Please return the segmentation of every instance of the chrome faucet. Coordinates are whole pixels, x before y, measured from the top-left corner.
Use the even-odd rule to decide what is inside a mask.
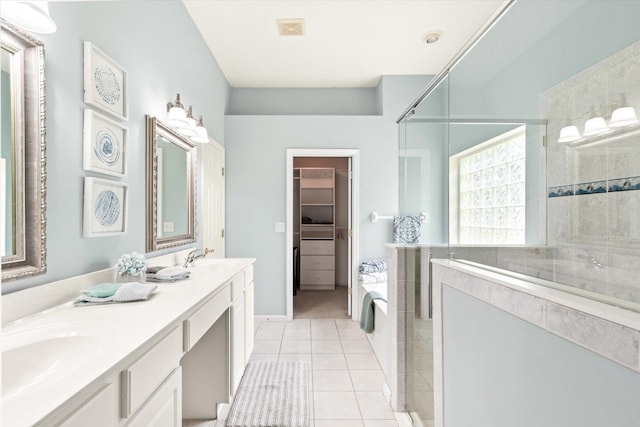
[[[207,254],[212,252],[214,251],[207,248],[205,248],[203,252],[202,250],[197,248],[188,253],[187,257],[183,266],[183,268],[187,268],[191,266],[195,261],[196,260],[200,258],[204,258]]]
[[[582,259],[586,261],[592,266],[597,269],[599,269],[603,268],[603,266],[595,257],[586,255],[582,255],[578,254],[576,258]]]

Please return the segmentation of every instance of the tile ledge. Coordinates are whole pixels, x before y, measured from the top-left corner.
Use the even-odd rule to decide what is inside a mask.
[[[613,305],[598,301],[582,296],[511,276],[495,271],[488,270],[481,264],[474,265],[453,260],[447,260],[435,259],[434,264],[469,274],[524,293],[606,320],[635,330],[640,332],[640,313]],[[549,285],[560,285],[549,281]],[[456,286],[452,283],[448,283],[449,286]]]

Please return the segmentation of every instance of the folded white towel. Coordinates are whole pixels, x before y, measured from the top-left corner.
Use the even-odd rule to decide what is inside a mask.
[[[388,272],[384,271],[383,272],[365,273],[360,273],[359,278],[359,282],[362,283],[379,283],[386,282],[387,280],[387,273]]]
[[[73,302],[74,306],[105,304],[119,303],[143,300],[148,299],[150,295],[154,292],[158,285],[146,285],[136,282],[123,283],[113,296],[105,297],[92,297],[84,293]]]

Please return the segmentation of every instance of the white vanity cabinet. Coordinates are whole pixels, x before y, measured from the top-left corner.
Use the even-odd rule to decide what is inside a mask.
[[[92,356],[91,362],[61,380],[43,381],[36,390],[19,398],[3,396],[2,425],[14,427],[32,426],[93,427],[177,427],[182,425],[182,417],[193,419],[215,419],[224,404],[228,404],[238,385],[253,347],[253,259],[221,260],[194,266],[190,280],[174,284],[161,284],[149,301],[78,309],[69,304],[61,305],[41,316],[17,323],[9,328],[17,337],[22,330],[46,329],[48,324],[67,324],[84,334],[95,334],[103,350]],[[85,327],[88,315],[103,328]],[[70,347],[67,356],[71,361],[80,356]]]
[[[68,418],[58,425],[62,427],[84,427],[88,426],[97,427],[110,427],[118,424],[117,400],[117,385],[112,383],[108,383],[101,388],[84,403],[73,411]]]

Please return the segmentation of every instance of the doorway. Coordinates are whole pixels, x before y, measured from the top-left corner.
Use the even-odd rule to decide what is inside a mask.
[[[294,319],[294,300],[296,317],[309,318],[335,317],[355,318],[357,300],[356,272],[353,267],[358,261],[358,223],[358,202],[359,151],[354,149],[287,149],[287,197],[286,241],[287,319]],[[316,272],[311,264],[319,265]]]

